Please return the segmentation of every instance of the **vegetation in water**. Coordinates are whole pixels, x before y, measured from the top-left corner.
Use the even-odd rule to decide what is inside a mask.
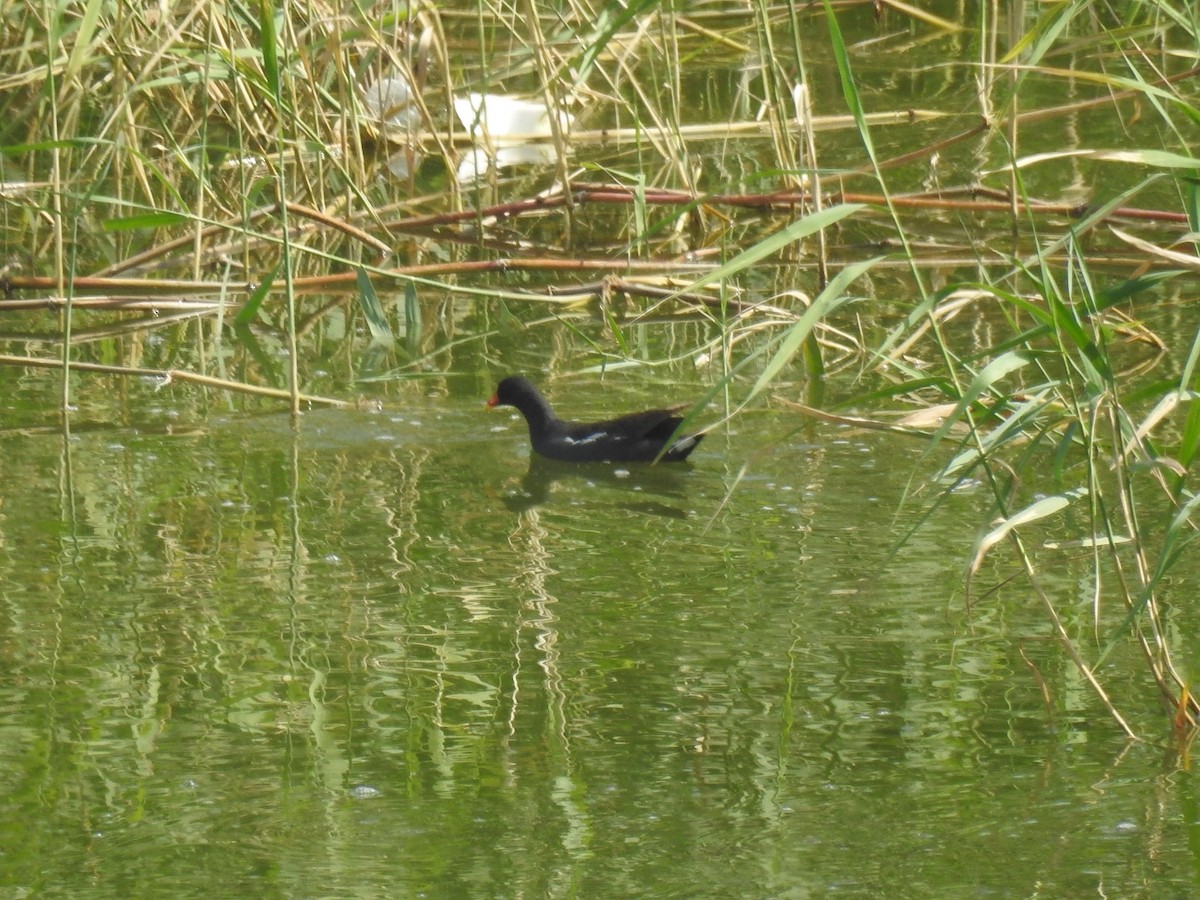
[[[414,382],[464,377],[484,383],[492,339],[522,329],[546,356],[548,335],[565,329],[584,338],[587,350],[542,365],[599,371],[622,366],[694,368],[711,387],[695,411],[718,399],[727,418],[764,403],[855,427],[888,429],[924,448],[931,488],[912,496],[931,515],[968,483],[990,491],[994,515],[966,566],[967,607],[990,600],[983,569],[1005,549],[1013,580],[1039,601],[1067,653],[1119,726],[1129,729],[1096,673],[1117,640],[1136,642],[1180,732],[1189,734],[1200,714],[1160,602],[1160,588],[1196,531],[1191,466],[1200,444],[1200,340],[1185,307],[1200,267],[1200,162],[1194,150],[1200,19],[1189,3],[934,4],[929,10],[894,2],[559,5],[357,3],[51,3],[23,0],[0,10],[0,234],[3,240],[0,364],[59,373],[64,414],[77,378],[153,377],[304,406],[393,398]],[[1039,574],[1070,552],[1091,558],[1090,616],[1043,591]]]

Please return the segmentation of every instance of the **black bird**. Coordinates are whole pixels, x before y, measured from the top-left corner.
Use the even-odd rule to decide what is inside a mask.
[[[558,418],[547,401],[530,381],[518,375],[503,379],[487,403],[488,407],[513,406],[526,418],[533,450],[546,458],[567,462],[652,462],[658,459],[669,462],[684,461],[704,437],[703,431],[680,437],[667,446],[683,419],[678,413],[687,405],[630,414],[606,421],[590,423],[567,422]]]

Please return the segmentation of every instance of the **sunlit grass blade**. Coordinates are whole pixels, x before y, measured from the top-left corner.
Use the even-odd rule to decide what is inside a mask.
[[[277,38],[275,24],[275,6],[270,0],[260,0],[259,9],[260,47],[263,65],[263,72],[269,87],[277,102],[281,102],[282,91],[277,49]]]
[[[422,313],[417,286],[411,279],[405,285],[404,289],[405,311],[405,345],[410,355],[416,356],[419,352],[422,329]],[[360,278],[365,277],[366,273],[360,270],[362,274]],[[373,288],[368,277],[367,284]],[[386,319],[384,323],[386,328]]]
[[[1045,11],[1040,19],[1019,38],[1000,62],[1010,63],[1020,59],[1028,66],[1035,66],[1057,42],[1058,38],[1068,27],[1079,12],[1088,5],[1084,0],[1073,0],[1073,2],[1054,4]]]
[[[1067,507],[1074,500],[1086,495],[1086,489],[1077,489],[1061,494],[1043,498],[1002,520],[982,536],[977,543],[968,567],[969,578],[973,577],[990,549],[1003,540],[1017,528],[1048,517]]]
[[[930,450],[949,433],[951,429],[967,415],[968,409],[986,393],[996,391],[1002,396],[1005,392],[997,387],[1000,381],[1010,374],[1028,365],[1031,361],[1030,356],[1023,352],[1014,351],[1006,353],[991,361],[971,380],[952,412],[934,434],[930,442]]]
[[[92,43],[100,17],[107,5],[103,0],[88,0],[71,44],[72,49],[62,76],[62,82],[68,85],[73,82],[96,50]]]
[[[1132,164],[1166,170],[1177,169],[1189,171],[1200,169],[1200,159],[1169,151],[1154,149],[1104,150],[1092,149],[1068,149],[1035,154],[1018,159],[1014,164],[1017,168],[1025,168],[1039,163],[1064,159],[1088,159],[1101,162],[1111,162],[1123,165]],[[1141,186],[1130,191],[1126,192],[1124,196],[1130,196],[1141,192]],[[1163,177],[1159,175],[1150,178]]]
[[[589,77],[599,55],[605,51],[615,35],[623,28],[647,10],[659,6],[659,0],[635,0],[629,3],[623,3],[618,0],[610,0],[596,14],[593,30],[579,59],[575,81],[576,86],[585,83]]]
[[[837,66],[843,98],[857,125],[859,134],[872,165],[877,166],[876,157],[860,96],[855,83],[848,53],[837,18],[830,0],[824,0],[825,11],[833,55]]]
[[[395,341],[377,293],[366,270],[359,266],[356,270],[359,303],[363,311],[371,334],[374,340],[381,343],[390,345]]]
[[[181,214],[161,211],[121,217],[107,218],[100,224],[105,231],[120,231],[149,230],[172,227],[188,221],[188,217]]]
[[[238,312],[235,318],[235,325],[245,327],[255,320],[264,301],[271,291],[279,269],[278,265],[271,269],[253,291],[247,301]]]
[[[1189,405],[1180,437],[1179,447],[1176,455],[1179,462],[1185,469],[1189,469],[1200,448],[1200,403],[1193,401]],[[1200,380],[1194,375],[1197,360],[1200,356],[1200,332],[1194,338],[1180,384],[1194,385],[1200,391]]]
[[[787,365],[808,338],[816,324],[847,301],[845,291],[853,282],[879,262],[882,258],[878,257],[853,264],[840,271],[814,300],[798,321],[790,327],[779,342],[779,346],[766,365],[748,394],[747,400],[752,398],[773,381],[783,367]]]
[[[801,239],[833,225],[865,208],[863,204],[843,204],[828,208],[793,222],[732,258],[720,266],[704,274],[680,290],[678,294],[687,293],[729,277],[780,251]]]
[[[1010,442],[1025,440],[1035,436],[1038,430],[1037,419],[1043,413],[1058,406],[1056,398],[1051,388],[1047,388],[1023,402],[1012,405],[1007,416],[994,427],[985,431],[978,428],[974,429],[974,442],[967,441],[968,447],[953,457],[943,466],[940,474],[942,478],[955,477],[973,471],[978,464],[985,463]],[[952,429],[960,419],[964,407],[960,404],[953,404],[949,413],[941,421],[938,432],[944,440],[946,429]]]

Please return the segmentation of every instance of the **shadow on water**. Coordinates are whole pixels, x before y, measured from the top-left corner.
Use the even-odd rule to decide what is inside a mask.
[[[667,501],[682,501],[687,495],[686,474],[694,468],[689,462],[653,466],[640,464],[568,463],[531,456],[529,467],[518,487],[514,487],[502,498],[505,506],[513,512],[521,512],[549,503],[555,491],[556,484],[563,483],[576,498],[580,495],[580,488],[609,488],[630,499],[615,504],[634,513],[681,519],[686,518],[689,512],[682,506]]]

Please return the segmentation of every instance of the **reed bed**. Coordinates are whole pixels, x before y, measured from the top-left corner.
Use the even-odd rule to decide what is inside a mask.
[[[419,3],[146,4],[107,0],[65,5],[27,0],[0,10],[0,226],[5,250],[0,279],[0,365],[61,370],[61,410],[70,409],[74,373],[128,374],[285,399],[292,407],[360,402],[378,386],[464,371],[506,321],[530,330],[602,316],[608,336],[591,348],[598,364],[630,363],[628,329],[693,323],[686,345],[649,364],[702,366],[729,416],[765,402],[856,427],[886,428],[923,441],[937,477],[919,498],[930,517],[967,481],[986,486],[994,513],[965,569],[968,609],[991,595],[978,584],[986,562],[1003,556],[1117,726],[1134,733],[1096,673],[1116,639],[1135,641],[1180,735],[1190,737],[1200,712],[1162,611],[1158,592],[1196,530],[1190,468],[1200,443],[1195,316],[1164,334],[1141,321],[1146,303],[1178,306],[1195,291],[1200,227],[1200,163],[1194,149],[1200,20],[1187,4],[1148,1],[1118,13],[1102,3],[1039,4],[761,3],[710,2],[679,9],[642,1],[596,7],[574,0],[551,13],[532,3],[441,6]],[[1069,547],[1092,558],[1090,625],[1042,590],[1039,573]],[[349,364],[341,396],[309,389],[334,316],[349,357],[383,346],[386,362],[365,372]],[[832,409],[809,401],[813,384],[849,372],[859,387]],[[139,334],[177,333],[174,359],[156,359]],[[238,378],[210,370],[216,343],[231,349]],[[278,350],[287,366],[263,363]]]

